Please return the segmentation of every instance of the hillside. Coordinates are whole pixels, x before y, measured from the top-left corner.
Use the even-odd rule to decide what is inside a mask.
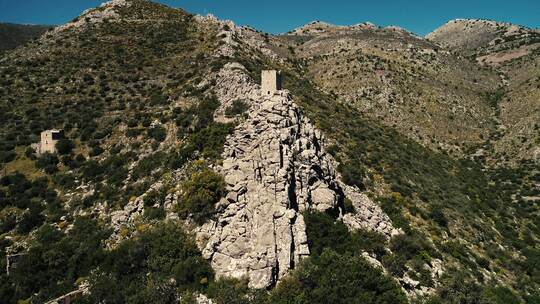
[[[540,51],[540,31],[512,24],[485,20],[477,20],[458,19],[449,22],[426,36],[429,40],[445,46],[458,54],[462,54],[497,73],[501,80],[501,86],[495,94],[491,94],[490,98],[496,107],[496,117],[497,125],[493,132],[494,139],[490,140],[487,149],[494,149],[491,154],[495,159],[491,164],[503,162],[515,165],[521,161],[534,160],[538,157],[538,146],[539,140],[538,124],[539,114],[538,105],[539,74],[538,63]]]
[[[13,49],[28,42],[29,41],[38,37],[51,28],[50,26],[34,25],[25,25],[5,23],[0,23],[0,54],[5,51]]]
[[[279,38],[295,50],[294,57],[306,65],[309,76],[322,90],[337,97],[343,102],[356,108],[366,116],[380,121],[387,126],[394,128],[432,149],[443,151],[459,156],[463,156],[468,147],[483,141],[488,135],[493,123],[494,110],[486,100],[485,95],[496,90],[500,82],[496,73],[475,65],[468,60],[456,57],[438,46],[399,28],[380,28],[367,24],[348,27],[330,27],[315,33],[305,30],[299,30]],[[308,28],[318,27],[316,24],[310,24]]]
[[[337,26],[317,21],[277,37],[210,16],[203,17],[144,0],[112,0],[6,54],[0,63],[0,200],[0,303],[42,303],[69,293],[79,303],[534,303],[539,300],[540,174],[537,164],[538,136],[538,50],[495,65],[477,58],[501,51],[488,45],[497,35],[486,29],[465,32],[468,36],[483,35],[486,40],[455,37],[458,31],[447,25],[425,39],[398,27],[380,27],[367,23],[350,26]],[[262,69],[282,70],[285,89],[269,95],[260,91]],[[35,153],[41,131],[62,128],[65,137],[56,144],[57,153]]]

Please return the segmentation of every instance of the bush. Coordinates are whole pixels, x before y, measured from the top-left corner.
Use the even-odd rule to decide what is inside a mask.
[[[16,153],[13,151],[0,151],[0,162],[3,163],[8,163],[12,161],[16,158]]]
[[[35,240],[30,243],[30,247],[26,254],[18,260],[17,266],[9,277],[1,277],[0,284],[4,286],[13,285],[18,286],[11,295],[1,294],[6,288],[0,288],[0,298],[7,303],[16,303],[18,299],[25,299],[32,296],[32,302],[43,303],[50,299],[65,293],[71,291],[77,278],[89,275],[91,269],[101,262],[104,256],[102,241],[109,237],[109,232],[101,228],[94,220],[80,218],[75,221],[73,228],[67,234],[46,224],[37,231]]]
[[[178,207],[178,212],[181,217],[184,218],[191,216],[196,223],[202,224],[208,220],[214,213],[214,206],[225,194],[225,183],[222,176],[207,168],[201,170],[192,174],[191,179],[182,185],[183,195],[182,199]]]
[[[201,291],[213,278],[213,272],[209,262],[202,258],[194,240],[183,231],[181,227],[171,224],[161,224],[156,227],[122,243],[108,254],[100,269],[90,277],[90,294],[83,299],[81,303],[175,303],[176,293],[184,291]],[[170,283],[173,278],[175,283]]]
[[[320,255],[325,248],[330,248],[341,254],[349,249],[351,240],[347,227],[341,221],[336,221],[330,216],[321,212],[313,211],[304,212],[304,219],[306,223],[306,231],[308,238],[308,244],[312,255]]]
[[[195,149],[201,153],[203,157],[210,159],[219,159],[223,150],[223,146],[226,140],[226,136],[230,134],[234,130],[234,126],[230,124],[213,123],[205,128],[199,131],[191,136],[189,145],[191,145],[193,149]]]
[[[71,154],[71,153],[74,148],[75,147],[73,142],[71,140],[64,138],[62,139],[60,139],[56,144],[56,149],[59,154],[64,155]]]
[[[167,135],[167,133],[166,129],[161,126],[155,126],[155,127],[148,129],[147,132],[148,136],[159,142],[161,142],[165,140]]]
[[[440,208],[436,207],[435,207],[431,210],[430,215],[431,219],[436,222],[439,226],[446,228],[448,225],[448,221],[444,213]]]
[[[37,167],[42,169],[48,174],[52,174],[58,171],[57,164],[58,166],[59,161],[58,157],[55,155],[47,152],[43,154],[38,157],[36,163]]]
[[[343,182],[351,186],[357,186],[360,190],[364,190],[365,186],[362,180],[366,177],[365,172],[359,164],[350,162],[345,162],[347,163],[340,164],[338,167],[343,179]]]
[[[357,255],[341,255],[331,250],[325,249],[320,256],[307,259],[303,262],[298,270],[294,272],[292,278],[283,282],[284,286],[279,285],[271,295],[272,303],[372,303],[382,304],[387,303],[408,303],[406,296],[397,283],[392,279],[383,274],[381,270],[374,268],[363,258]]]
[[[222,279],[213,283],[209,286],[207,294],[212,299],[214,303],[219,304],[242,304],[257,303],[254,301],[250,301],[248,296],[250,292],[246,281],[239,280],[235,279]]]
[[[89,154],[90,157],[93,157],[101,155],[104,151],[104,150],[101,146],[97,145],[95,146],[93,146],[90,151]]]

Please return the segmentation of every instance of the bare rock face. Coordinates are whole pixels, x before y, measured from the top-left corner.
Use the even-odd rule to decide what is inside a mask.
[[[302,212],[312,208],[318,210],[341,209],[346,192],[358,212],[354,214],[346,214],[342,219],[352,228],[362,228],[379,231],[388,236],[397,233],[390,221],[380,208],[355,188],[344,186],[340,181],[333,158],[324,151],[324,139],[295,104],[289,92],[283,91],[273,96],[253,95],[253,89],[259,87],[250,81],[239,66],[228,65],[219,73],[215,92],[224,104],[236,98],[247,101],[251,107],[248,118],[236,128],[234,135],[228,136],[223,155],[223,164],[216,169],[223,175],[228,186],[228,195],[218,203],[218,215],[216,219],[207,223],[197,231],[197,237],[205,258],[210,259],[218,277],[248,278],[250,287],[265,288],[274,284],[298,264],[300,260],[310,254]]]

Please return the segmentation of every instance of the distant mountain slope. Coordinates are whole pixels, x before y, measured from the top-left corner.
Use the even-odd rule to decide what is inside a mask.
[[[427,35],[427,39],[477,62],[481,66],[497,74],[500,79],[500,88],[488,94],[488,98],[495,110],[495,125],[487,145],[483,149],[490,150],[491,164],[499,164],[503,162],[508,162],[514,165],[522,160],[538,160],[540,153],[539,145],[540,141],[539,123],[540,119],[540,30],[528,28],[513,24],[486,20],[466,19],[456,19],[449,22]]]
[[[51,28],[51,26],[35,25],[28,25],[5,23],[0,23],[0,53],[7,50],[13,49],[29,41],[30,40],[38,37]]]
[[[540,42],[540,31],[508,23],[503,23],[489,20],[469,19],[456,19],[450,21],[427,35],[426,38],[452,49],[463,50],[477,50],[481,48],[495,50],[500,50],[518,45],[537,43]]]
[[[426,146],[457,155],[462,155],[468,146],[480,143],[488,136],[493,125],[492,121],[494,110],[485,99],[485,93],[496,90],[500,83],[499,77],[494,72],[479,66],[467,59],[451,55],[447,50],[430,41],[399,28],[393,27],[381,28],[368,23],[345,27],[314,22],[285,35],[277,37],[275,44],[286,45],[295,52],[288,55],[300,61],[308,67],[309,77],[323,90],[338,97],[345,103],[353,106],[366,115],[396,129]]]

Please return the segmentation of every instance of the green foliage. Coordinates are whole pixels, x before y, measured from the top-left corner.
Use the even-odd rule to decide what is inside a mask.
[[[90,276],[91,288],[91,294],[84,299],[82,303],[169,303],[173,302],[178,292],[187,291],[201,291],[213,277],[213,272],[208,262],[201,257],[194,240],[179,227],[172,224],[161,224],[154,229],[141,233],[137,236],[122,243],[109,253],[97,272]]]
[[[374,269],[362,256],[348,255],[341,255],[331,250],[326,249],[319,256],[308,259],[293,273],[292,279],[286,280],[281,284],[286,284],[277,288],[271,295],[272,303],[408,303],[407,298],[399,286],[390,278],[384,275],[380,269]]]
[[[406,204],[405,199],[399,194],[395,194],[388,197],[379,198],[380,203],[383,210],[391,219],[394,226],[398,228],[401,228],[408,233],[411,229],[408,219],[404,216],[402,211]]]
[[[8,232],[16,227],[19,232],[26,233],[39,226],[47,219],[50,221],[56,220],[64,214],[62,207],[55,191],[49,187],[47,178],[41,178],[34,181],[30,181],[22,174],[16,173],[14,174],[5,176],[0,179],[0,209],[8,207],[13,207],[19,209],[23,215],[18,221],[8,218],[0,218],[0,233]]]
[[[308,244],[312,255],[318,256],[323,252],[325,248],[329,248],[338,253],[343,254],[347,253],[356,254],[363,251],[375,254],[380,257],[386,255],[386,241],[384,236],[375,232],[360,230],[353,232],[349,232],[348,228],[340,221],[325,213],[314,211],[304,212],[304,219],[306,223],[306,230],[308,238]]]
[[[166,129],[161,126],[154,126],[156,127],[149,128],[147,131],[149,137],[152,138],[157,141],[160,142],[164,141],[166,139],[167,133]]]
[[[429,263],[432,257],[441,257],[430,244],[426,240],[423,236],[416,232],[411,232],[409,233],[396,236],[391,239],[390,248],[393,253],[390,255],[384,257],[383,264],[389,272],[399,277],[403,276],[406,271],[406,265],[410,262],[417,265],[414,270],[420,272],[423,268],[424,263]],[[431,284],[431,279],[426,283]]]
[[[484,288],[469,277],[463,272],[452,269],[445,274],[442,280],[442,284],[437,289],[437,294],[424,302],[431,304],[451,304],[455,303],[472,304],[480,303],[499,304],[507,303],[512,304],[523,303],[509,288],[495,285],[490,282]],[[531,303],[535,302],[527,302]]]
[[[203,168],[201,169],[197,169],[191,176],[191,178],[182,185],[183,195],[182,199],[178,207],[178,212],[181,217],[184,218],[191,216],[196,223],[203,224],[215,213],[214,206],[225,194],[225,184],[223,177],[208,168]]]
[[[321,212],[309,211],[304,214],[304,219],[306,223],[306,231],[308,238],[308,244],[312,255],[319,255],[323,252],[324,248],[330,248],[338,252],[342,253],[348,250],[351,246],[351,239],[346,226],[341,221],[336,221],[330,216]]]
[[[223,279],[218,281],[214,282],[209,286],[207,294],[216,304],[248,304],[256,302],[250,300],[248,296],[251,292],[247,286],[247,282],[239,280],[233,279]]]
[[[227,135],[231,134],[235,127],[231,124],[214,123],[209,126],[195,133],[191,136],[189,145],[196,151],[199,151],[204,158],[213,159],[219,159],[223,150],[223,146],[225,142]]]
[[[433,208],[430,213],[430,218],[440,226],[446,228],[448,225],[448,221],[443,211],[439,208]]]
[[[39,156],[36,161],[36,166],[41,169],[42,169],[48,174],[52,174],[58,171],[58,167],[57,166],[59,162],[59,161],[58,157],[54,154],[48,153],[48,152]]]
[[[140,160],[133,170],[132,173],[132,177],[135,179],[140,179],[149,176],[151,172],[163,166],[166,162],[166,154],[162,152],[158,152],[151,155]]]
[[[95,221],[84,218],[75,219],[73,228],[66,234],[59,230],[48,225],[44,225],[37,231],[36,238],[31,244],[28,251],[18,259],[17,266],[8,277],[4,273],[0,274],[0,293],[0,298],[8,303],[16,303],[18,299],[24,299],[32,297],[33,302],[42,303],[55,297],[73,290],[75,281],[81,277],[87,276],[93,268],[103,260],[105,252],[102,248],[102,241],[109,236],[109,232],[101,228]],[[12,290],[11,286],[18,286]]]
[[[56,144],[56,149],[59,154],[64,155],[71,154],[71,153],[75,146],[73,142],[69,139],[65,138],[61,138]]]
[[[0,151],[0,162],[3,163],[8,163],[16,159],[16,155],[15,151]]]
[[[366,175],[363,169],[363,167],[358,165],[358,163],[346,162],[338,165],[338,169],[342,175],[343,181],[348,185],[353,186],[357,186],[360,190],[364,190],[365,188],[363,181]]]

